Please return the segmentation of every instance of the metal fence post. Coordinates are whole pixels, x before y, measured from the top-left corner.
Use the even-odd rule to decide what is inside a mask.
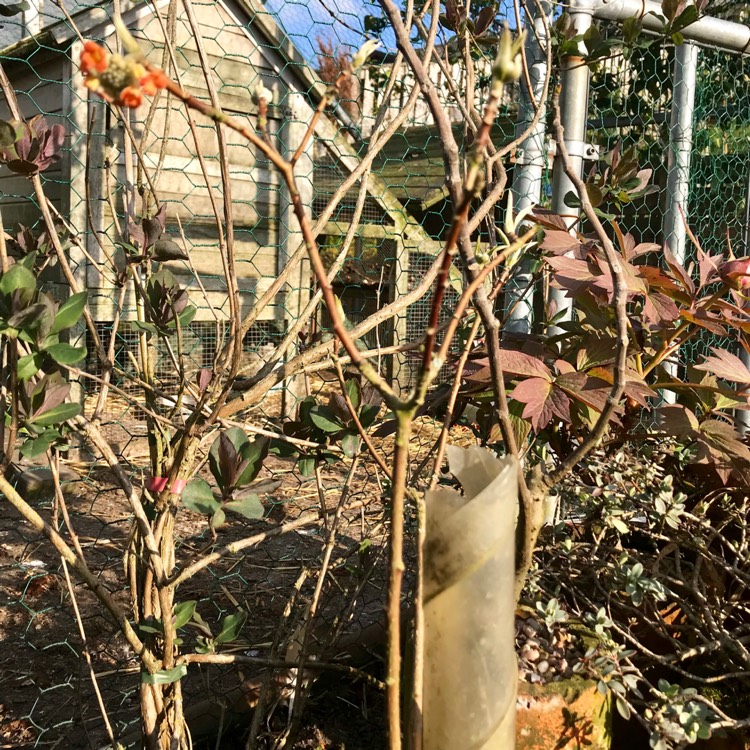
[[[565,143],[572,167],[579,176],[583,174],[583,164],[587,149],[586,141],[590,71],[583,57],[584,50],[581,44],[580,55],[571,55],[564,60],[562,64],[560,109]],[[568,226],[572,228],[578,221],[579,216],[577,211],[572,211],[565,203],[565,196],[571,191],[575,192],[573,184],[565,173],[560,156],[556,155],[554,163],[552,201],[552,210],[563,218]],[[570,7],[571,18],[577,34],[583,34],[591,25],[594,8],[596,4],[596,0],[572,0]],[[572,301],[562,290],[550,289],[549,299],[556,304],[556,315],[560,315],[560,320],[569,320],[572,316]],[[551,326],[549,331],[552,336],[562,332],[558,326]]]
[[[541,0],[538,7],[534,4],[527,17],[526,58],[529,66],[530,92],[522,79],[518,121],[516,128],[517,136],[523,133],[530,127],[538,107],[541,111],[537,123],[518,149],[512,187],[513,207],[515,215],[528,206],[540,203],[543,175],[546,162],[546,112],[545,83],[549,72],[547,62],[547,33],[552,7],[550,0]],[[519,333],[529,333],[533,320],[533,290],[531,286],[532,277],[527,262],[521,260],[522,265],[508,282],[506,301],[508,312],[507,330]]]
[[[687,207],[693,138],[693,121],[699,48],[695,44],[687,42],[676,48],[673,72],[673,99],[671,108],[670,131],[670,145],[667,158],[668,164],[667,186],[668,203],[663,225],[663,233],[666,246],[682,265],[686,259],[686,227],[682,212],[687,213]]]
[[[687,42],[676,48],[673,72],[673,95],[670,124],[670,143],[667,156],[667,188],[668,202],[663,224],[663,234],[666,247],[675,257],[680,264],[685,265],[687,233],[685,219],[689,194],[690,168],[693,143],[693,125],[699,48],[695,44]],[[678,362],[665,362],[665,368],[672,376],[677,374]],[[664,391],[663,398],[666,403],[674,403],[677,395],[671,391]]]
[[[747,181],[744,227],[744,250],[743,255],[750,255],[750,170],[748,170]],[[735,410],[735,424],[739,432],[744,435],[750,433],[750,411],[744,410]],[[739,354],[740,358],[747,367],[750,368],[750,356],[746,350],[742,347]]]

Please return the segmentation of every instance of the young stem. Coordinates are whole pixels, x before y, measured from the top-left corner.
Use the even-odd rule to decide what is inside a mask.
[[[404,517],[407,473],[409,456],[409,444],[414,409],[397,410],[397,427],[392,478],[390,571],[387,613],[388,627],[387,688],[387,702],[389,745],[390,750],[400,750],[402,745],[401,730],[401,693],[400,689],[401,663],[401,599],[403,576],[405,567],[403,557]]]

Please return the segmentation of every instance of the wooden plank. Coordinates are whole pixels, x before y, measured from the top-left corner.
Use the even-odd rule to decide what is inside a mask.
[[[181,102],[174,102],[168,111],[167,106],[160,106],[155,112],[147,130],[144,122],[137,123],[134,128],[136,136],[144,139],[143,152],[154,155],[152,163],[156,164],[159,152],[163,150],[165,154],[188,160],[195,160],[194,170],[200,171],[196,156],[198,151],[202,154],[209,168],[209,172],[218,176],[220,172],[217,160],[218,144],[214,124],[201,116],[194,117],[197,134],[197,150],[195,139],[188,125]],[[233,165],[245,167],[249,170],[258,167],[256,181],[278,184],[279,180],[277,173],[268,169],[268,160],[240,134],[233,130],[225,128],[225,133],[229,159]],[[251,128],[255,128],[255,123],[252,118],[239,116],[238,120],[243,121]],[[271,121],[269,130],[272,134],[276,132],[276,123]],[[147,110],[144,106],[142,116],[145,121]]]

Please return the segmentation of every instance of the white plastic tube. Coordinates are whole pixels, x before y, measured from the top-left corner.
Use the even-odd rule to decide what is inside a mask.
[[[517,463],[510,457],[500,460],[487,449],[448,447],[449,468],[461,483],[465,494],[442,488],[426,494],[427,528],[424,569],[425,660],[424,715],[424,750],[512,750],[515,745],[515,722],[517,670],[514,646],[514,543],[517,503]]]

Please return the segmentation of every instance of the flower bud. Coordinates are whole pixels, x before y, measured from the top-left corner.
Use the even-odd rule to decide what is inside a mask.
[[[520,54],[521,45],[523,44],[524,34],[519,35],[514,41],[509,28],[505,26],[500,37],[498,53],[492,68],[493,87],[518,80],[522,72],[522,60]]]
[[[265,101],[267,104],[273,101],[273,92],[267,88],[266,88],[261,79],[256,85],[252,93],[252,100],[254,104],[259,105],[261,101]]]
[[[380,39],[368,39],[362,46],[354,56],[351,63],[352,72],[358,71],[367,61],[370,57],[381,45]]]
[[[750,286],[750,257],[746,257],[724,263],[718,270],[719,275],[724,282],[729,286],[735,289],[744,289]]]

